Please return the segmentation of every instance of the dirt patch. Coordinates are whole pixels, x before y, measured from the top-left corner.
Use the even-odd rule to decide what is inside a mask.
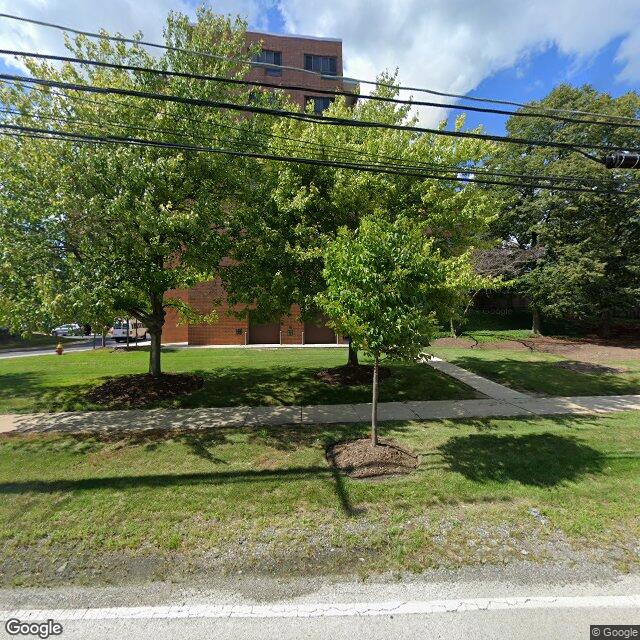
[[[473,348],[477,343],[476,341],[470,338],[464,337],[447,337],[443,338],[438,338],[432,341],[431,344],[433,346],[448,347],[467,348]]]
[[[416,469],[419,463],[418,456],[394,442],[380,440],[378,446],[373,446],[369,437],[353,441],[340,443],[329,446],[326,453],[328,462],[334,467],[355,478],[375,478],[402,475],[410,473]]]
[[[525,343],[517,340],[499,340],[487,342],[481,342],[469,337],[460,337],[454,338],[449,337],[445,338],[439,338],[431,342],[432,346],[441,347],[467,348],[480,349],[491,349],[520,350],[531,349]]]
[[[530,350],[531,348],[524,342],[516,340],[501,340],[503,341],[487,342],[478,343],[476,349],[484,350],[485,349],[508,350]]]
[[[328,384],[336,386],[346,386],[367,384],[368,385],[372,384],[373,376],[373,365],[343,365],[343,366],[322,370],[315,373],[313,377]],[[379,367],[379,380],[383,380],[391,375],[391,370],[386,367]]]
[[[607,342],[600,340],[540,337],[536,338],[528,338],[522,341],[529,347],[537,351],[565,357],[571,360],[592,363],[603,363],[619,361],[627,361],[640,360],[640,347],[632,344],[622,344],[613,341]]]
[[[556,363],[556,366],[568,370],[580,373],[591,374],[609,374],[622,373],[628,370],[624,367],[615,367],[586,362],[572,361],[569,360]]]
[[[159,377],[154,377],[149,374],[137,374],[110,378],[87,393],[86,398],[91,402],[107,406],[144,407],[165,400],[185,395],[202,388],[204,381],[202,377],[190,374],[164,374]]]

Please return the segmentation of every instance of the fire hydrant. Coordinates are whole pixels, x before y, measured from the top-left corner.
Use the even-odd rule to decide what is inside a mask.
[[[61,342],[59,342],[56,347],[54,351],[58,354],[56,355],[62,355],[64,351],[64,348]]]

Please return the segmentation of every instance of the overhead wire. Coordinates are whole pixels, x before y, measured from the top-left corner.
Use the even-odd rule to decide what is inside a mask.
[[[443,173],[454,173],[458,175],[473,175],[516,178],[524,181],[539,180],[550,182],[562,182],[586,184],[591,178],[580,176],[552,175],[544,174],[525,174],[488,169],[481,166],[473,166],[447,165],[432,163],[407,164],[411,159],[403,159],[395,157],[363,153],[359,150],[318,143],[312,143],[314,147],[324,153],[337,151],[341,153],[347,152],[351,156],[351,160],[359,160],[363,157],[372,157],[375,161],[368,165],[415,170],[428,170]],[[130,125],[103,119],[100,122],[67,117],[29,113],[0,108],[0,113],[17,116],[33,118],[41,120],[96,127],[100,127],[106,124],[127,130],[175,136],[184,136],[203,141],[210,142],[201,136],[193,136],[193,133],[155,127]],[[300,151],[299,147],[293,145],[303,144],[307,141],[285,136],[277,136],[286,142],[284,149],[290,153],[296,153]],[[251,142],[237,139],[231,140],[227,139],[222,142],[257,148],[256,141]],[[272,137],[264,132],[256,131],[252,132],[240,127],[228,127],[246,133],[256,133]],[[591,186],[600,186],[592,181]],[[391,160],[392,162],[381,162],[381,160]]]
[[[252,105],[243,105],[224,101],[185,97],[169,94],[114,87],[105,87],[38,78],[2,73],[0,78],[28,84],[37,84],[44,86],[72,89],[85,92],[132,96],[146,99],[233,110],[248,113],[257,113],[317,123],[365,128],[377,128],[462,138],[517,144],[528,146],[555,148],[568,150],[585,149],[607,152],[616,151],[631,151],[627,148],[613,145],[600,145],[589,143],[574,143],[488,134],[466,131],[438,129],[413,125],[386,123],[374,121],[360,120],[278,109]]]
[[[625,128],[640,129],[640,120],[633,122],[615,122],[603,120],[592,120],[559,115],[554,113],[545,113],[537,114],[526,111],[518,111],[447,103],[433,102],[376,95],[361,95],[338,89],[325,89],[294,84],[285,84],[258,80],[244,79],[153,68],[154,67],[115,63],[74,57],[6,49],[0,49],[0,55],[9,55],[77,64],[124,71],[140,72],[163,77],[176,77],[204,81],[209,81],[240,86],[248,86],[289,91],[299,91],[315,94],[348,97],[394,104],[420,107],[443,108],[513,117],[542,118],[566,123]]]
[[[619,116],[583,110],[546,108],[514,101],[432,90],[428,88],[403,85],[337,75],[326,74],[301,67],[286,65],[277,65],[283,69],[300,72],[324,79],[416,92],[450,98],[524,108],[541,113],[589,115],[599,117],[605,117],[634,122],[640,122],[638,118],[626,116]],[[120,35],[110,35],[105,32],[98,33],[40,20],[33,19],[6,13],[0,13],[0,18],[38,25],[80,35],[91,38],[107,40],[197,56],[263,68],[273,68],[273,64],[259,61],[220,55],[204,51],[169,45],[164,45],[136,38],[130,38]]]
[[[240,157],[254,158],[289,163],[351,169],[366,172],[374,172],[416,177],[453,182],[476,183],[503,186],[525,186],[537,189],[546,189],[563,192],[578,192],[594,194],[598,189],[573,186],[544,185],[531,183],[526,185],[510,182],[475,177],[445,176],[437,173],[429,173],[412,169],[375,166],[358,163],[302,157],[296,157],[207,146],[201,146],[179,143],[110,135],[106,136],[95,136],[88,134],[0,123],[0,128],[10,135],[23,133],[50,136],[55,139],[64,139],[76,142],[98,143],[109,143],[158,148],[178,149]],[[606,194],[623,193],[617,191],[600,192]]]

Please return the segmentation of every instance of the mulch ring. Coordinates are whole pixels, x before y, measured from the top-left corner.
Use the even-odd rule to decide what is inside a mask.
[[[138,374],[114,377],[107,380],[87,393],[86,397],[88,401],[107,406],[144,407],[165,400],[186,395],[203,387],[204,379],[200,376],[189,374],[171,374],[167,373],[155,378],[149,374]]]
[[[582,362],[566,360],[555,363],[555,366],[575,372],[589,374],[612,374],[624,372],[628,370],[626,367],[617,367],[609,366],[586,362]]]
[[[391,441],[380,440],[377,446],[372,445],[370,437],[353,441],[337,443],[329,446],[326,451],[326,459],[332,467],[341,471],[354,478],[383,478],[409,474],[419,466],[419,457],[398,444]]]
[[[331,385],[340,386],[346,386],[366,384],[371,384],[373,379],[373,365],[345,365],[319,371],[314,374],[315,378]],[[379,369],[379,382],[392,374],[389,368],[380,366]]]

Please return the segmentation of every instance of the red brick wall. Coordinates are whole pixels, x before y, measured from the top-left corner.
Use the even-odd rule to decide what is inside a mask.
[[[298,305],[293,305],[290,314],[282,317],[280,323],[282,340],[282,344],[302,344],[302,333],[304,329],[304,324],[300,322],[299,317],[300,310]],[[290,329],[293,335],[289,335],[289,331]]]
[[[342,58],[342,42],[338,39],[321,39],[278,35],[255,32],[247,32],[247,41],[252,44],[260,43],[263,49],[282,52],[282,66],[298,67],[304,69],[304,57],[306,53],[311,54],[336,57],[336,63],[337,76],[342,76],[343,71]],[[287,91],[296,103],[304,109],[305,96],[314,96],[313,89],[322,89],[327,90],[344,88],[341,81],[335,81],[302,71],[283,69],[281,76],[268,76],[264,67],[254,67],[250,72],[247,79],[281,85],[285,84],[305,86],[305,91]]]
[[[224,290],[220,283],[220,279],[200,284],[189,290],[189,303],[198,313],[209,314],[214,308],[218,314],[218,321],[212,324],[206,324],[188,325],[188,338],[189,344],[197,345],[214,344],[221,344],[240,345],[245,344],[245,333],[249,327],[246,319],[239,319],[229,314]],[[238,328],[242,330],[242,334],[237,333]]]
[[[179,342],[188,341],[192,345],[220,344],[238,345],[245,344],[245,334],[248,330],[248,320],[235,318],[229,315],[224,293],[219,280],[197,285],[194,289],[171,292],[171,295],[180,297],[191,304],[200,313],[209,313],[214,306],[213,301],[217,299],[221,302],[215,305],[218,315],[218,322],[213,324],[201,324],[178,327],[176,323],[176,313],[172,310],[168,310],[163,336],[163,342]],[[282,65],[304,68],[304,53],[328,56],[335,56],[337,75],[341,76],[343,72],[342,57],[342,42],[338,40],[297,37],[247,32],[247,43],[261,43],[263,49],[282,51]],[[279,77],[267,76],[263,67],[254,67],[248,75],[248,79],[276,84],[303,85],[310,90],[288,92],[299,107],[304,107],[305,96],[322,95],[313,93],[313,89],[344,89],[341,81],[321,78],[317,75],[284,69]],[[290,315],[281,318],[282,344],[301,344],[304,325],[298,321],[299,308],[294,304]],[[239,329],[243,330],[242,336],[235,333]],[[293,335],[288,335],[291,328]]]
[[[188,325],[177,325],[178,317],[176,310],[169,308],[166,313],[165,324],[163,328],[162,339],[162,343],[188,342]],[[173,290],[166,293],[166,298],[178,298],[188,303],[189,292],[185,290]]]

